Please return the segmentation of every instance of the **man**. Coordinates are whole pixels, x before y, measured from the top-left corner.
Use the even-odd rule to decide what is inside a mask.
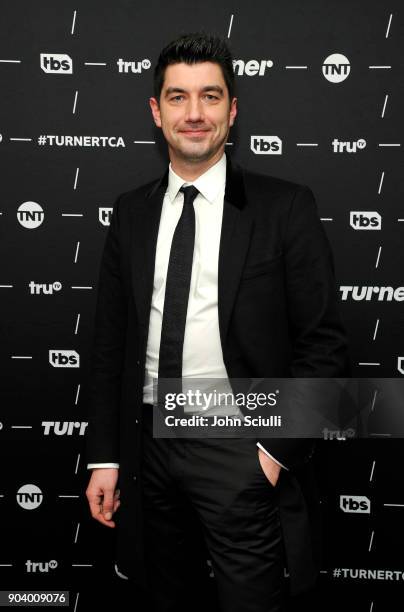
[[[121,195],[116,202],[102,258],[99,281],[90,390],[90,408],[87,447],[88,468],[93,470],[86,493],[92,516],[105,526],[116,527],[112,517],[116,510],[118,569],[148,587],[157,611],[179,610],[185,570],[192,545],[186,544],[185,523],[192,512],[198,517],[212,564],[221,610],[228,612],[264,612],[281,610],[284,600],[284,565],[289,570],[291,594],[303,592],[314,586],[319,569],[319,502],[312,469],[313,440],[282,438],[246,438],[194,440],[153,438],[151,424],[153,405],[153,379],[175,377],[224,379],[256,377],[338,377],[348,375],[345,335],[339,319],[332,255],[309,188],[241,169],[225,152],[225,144],[237,113],[232,58],[224,40],[202,34],[190,34],[171,42],[161,53],[155,69],[154,95],[149,101],[156,127],[161,128],[168,145],[170,166],[162,178]]]

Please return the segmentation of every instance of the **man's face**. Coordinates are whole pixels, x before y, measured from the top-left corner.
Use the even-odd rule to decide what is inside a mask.
[[[219,151],[224,149],[230,128],[233,124],[237,113],[237,99],[233,98],[230,104],[228,92],[220,66],[212,61],[193,64],[179,63],[167,66],[159,105],[155,97],[150,99],[150,104],[156,125],[162,129],[170,151],[170,160],[176,159],[191,162],[197,162],[210,159]]]

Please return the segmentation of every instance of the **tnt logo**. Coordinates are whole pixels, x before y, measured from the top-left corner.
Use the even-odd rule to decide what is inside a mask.
[[[338,139],[334,139],[332,142],[333,153],[338,153],[344,153],[342,152],[354,153],[365,148],[366,146],[366,141],[363,139],[359,139],[356,141],[351,142],[347,141],[339,141]]]
[[[350,72],[350,63],[347,57],[339,53],[334,53],[327,57],[324,61],[322,67],[322,71],[323,75],[329,82],[334,83],[338,83],[343,81],[349,76]]]
[[[44,213],[43,208],[39,204],[35,202],[27,201],[20,205],[17,211],[17,219],[22,226],[28,229],[34,229],[40,226],[44,219]]]
[[[41,68],[45,73],[58,74],[73,74],[73,63],[71,58],[66,54],[58,54],[40,53],[40,62]]]
[[[29,284],[30,292],[31,295],[52,294],[61,290],[62,284],[58,281],[51,283],[45,284],[47,283],[36,283],[32,280]]]
[[[265,75],[266,68],[270,68],[274,65],[272,60],[262,60],[258,61],[253,59],[246,62],[240,59],[237,60],[233,60],[233,70],[237,76],[254,76],[256,75],[261,76]]]
[[[382,218],[377,212],[373,211],[350,211],[350,225],[353,229],[358,230],[381,230],[381,222]]]
[[[56,560],[51,560],[48,562],[35,562],[28,559],[25,563],[27,573],[35,573],[38,571],[42,573],[48,573],[49,571],[57,568],[58,564]]]
[[[340,509],[347,513],[365,513],[370,514],[370,501],[367,497],[363,496],[356,496],[340,495]]]
[[[250,149],[256,154],[282,155],[282,142],[280,138],[276,136],[251,136],[251,140]]]
[[[54,350],[50,349],[49,352],[49,362],[53,367],[74,368],[78,368],[80,361],[79,355],[76,351],[72,350]]]
[[[43,494],[40,488],[33,484],[26,484],[21,486],[16,495],[17,503],[24,509],[28,510],[35,509],[40,506],[43,500]]]
[[[105,226],[109,226],[110,224],[113,208],[111,207],[99,207],[99,213],[98,218],[100,223]]]
[[[60,436],[64,435],[71,436],[76,433],[80,436],[85,436],[85,431],[88,425],[88,422],[77,422],[71,421],[57,422],[43,421],[42,426],[44,429],[44,435],[48,436],[52,433],[56,435]]]

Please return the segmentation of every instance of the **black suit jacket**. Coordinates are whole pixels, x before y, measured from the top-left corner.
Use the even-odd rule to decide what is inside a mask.
[[[346,337],[340,321],[332,253],[310,189],[294,183],[244,170],[227,156],[226,182],[218,270],[218,308],[220,335],[224,362],[230,378],[265,377],[345,377],[349,371]],[[141,409],[148,327],[153,285],[155,252],[161,210],[168,179],[168,168],[162,178],[120,195],[116,203],[107,235],[100,268],[89,391],[89,423],[86,440],[87,462],[118,462],[120,466],[121,507],[116,516],[118,531],[118,560],[134,578],[140,579],[141,565],[133,572],[133,544],[138,554],[141,549],[141,498],[138,487],[141,450]],[[292,590],[297,593],[314,583],[319,564],[318,499],[310,461],[314,448],[313,439],[260,438],[262,445],[291,471],[281,470],[281,508]],[[134,505],[137,518],[134,522]]]

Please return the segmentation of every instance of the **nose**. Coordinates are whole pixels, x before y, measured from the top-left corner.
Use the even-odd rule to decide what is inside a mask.
[[[203,115],[202,102],[198,96],[194,97],[190,96],[187,103],[185,120],[191,122],[199,122],[203,120]]]

